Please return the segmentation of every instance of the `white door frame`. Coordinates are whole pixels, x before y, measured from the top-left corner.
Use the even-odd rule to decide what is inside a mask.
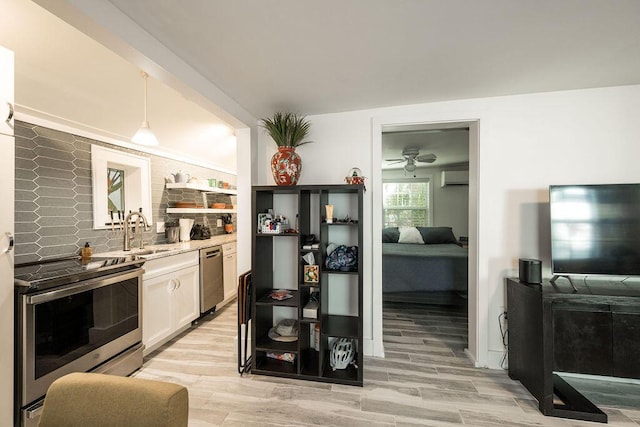
[[[477,367],[483,367],[487,365],[488,332],[482,326],[485,322],[481,320],[486,316],[488,301],[486,294],[479,289],[478,263],[478,211],[479,199],[478,195],[479,183],[479,120],[466,118],[436,121],[423,115],[412,116],[372,117],[372,159],[370,184],[372,195],[372,236],[378,236],[382,227],[382,183],[381,156],[383,127],[393,125],[427,124],[432,125],[458,123],[469,128],[469,254],[468,313],[469,317],[468,332],[468,346],[465,352]],[[384,357],[382,318],[382,247],[380,239],[373,239],[372,250],[372,326],[373,356]]]
[[[3,344],[0,348],[0,401],[0,420],[13,420],[14,332],[14,285],[13,281],[14,255],[12,246],[14,233],[15,161],[15,143],[13,133],[14,118],[10,117],[10,112],[14,102],[14,66],[15,62],[14,53],[0,46],[0,151],[3,155],[0,159],[0,199],[3,203],[3,207],[0,213],[0,340]]]

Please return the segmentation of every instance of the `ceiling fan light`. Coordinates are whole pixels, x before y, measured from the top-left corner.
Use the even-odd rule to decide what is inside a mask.
[[[156,137],[154,133],[150,129],[148,121],[145,120],[134,136],[132,138],[132,142],[140,145],[151,146],[156,146],[160,144]]]
[[[413,163],[407,163],[404,168],[407,172],[412,172],[416,170],[416,165]]]

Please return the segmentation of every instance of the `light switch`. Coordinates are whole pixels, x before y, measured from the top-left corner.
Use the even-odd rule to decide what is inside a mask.
[[[164,233],[165,231],[165,222],[158,221],[157,223],[156,221],[156,227],[157,233]]]
[[[222,219],[217,219],[216,222],[216,226],[218,227],[222,227]]]

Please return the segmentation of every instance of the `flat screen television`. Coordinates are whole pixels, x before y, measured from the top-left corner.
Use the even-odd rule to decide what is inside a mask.
[[[625,276],[640,275],[640,184],[605,184],[601,185],[550,185],[550,215],[552,271],[556,276],[583,275],[608,275]]]

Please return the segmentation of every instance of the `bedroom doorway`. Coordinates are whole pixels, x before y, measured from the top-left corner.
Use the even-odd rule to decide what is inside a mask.
[[[469,154],[469,126],[441,127],[435,128],[431,125],[411,125],[407,126],[388,126],[382,130],[382,165],[383,261],[383,301],[431,304],[446,307],[466,305],[467,291],[467,257],[469,197],[468,186]]]
[[[374,242],[380,236],[379,244],[374,244],[373,262],[374,266],[373,304],[374,308],[374,353],[384,354],[386,347],[392,355],[395,343],[422,337],[454,343],[477,365],[478,340],[477,323],[477,268],[475,258],[477,243],[477,134],[478,125],[477,121],[443,122],[374,120],[373,227]],[[376,331],[379,327],[381,348],[375,351]],[[428,251],[436,247],[441,253],[425,253],[418,256],[418,249]],[[402,320],[395,317],[399,309],[406,314]],[[380,310],[379,323],[376,324],[376,308]],[[404,245],[413,239],[417,239],[414,244]],[[416,227],[412,229],[398,229],[405,226]],[[432,257],[439,261],[424,261]],[[433,335],[434,328],[441,331]]]

